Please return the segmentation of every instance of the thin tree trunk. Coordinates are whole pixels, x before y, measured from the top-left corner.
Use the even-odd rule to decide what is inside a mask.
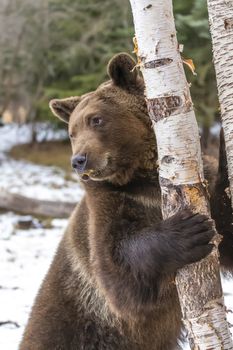
[[[3,102],[1,107],[0,114],[1,115],[5,112],[8,107],[10,102],[11,102],[13,93],[14,92],[15,84],[14,82],[16,70],[16,66],[19,54],[21,48],[22,40],[23,39],[26,27],[23,25],[17,38],[16,46],[15,46],[14,50],[13,55],[10,61],[10,68],[8,68],[6,72],[3,68],[2,76],[2,80],[1,83],[3,84],[4,94],[3,98],[4,98]]]
[[[230,185],[232,208],[233,206],[233,128],[233,0],[208,0],[209,21],[212,38],[214,62],[217,80],[218,93],[221,109],[221,114],[226,146],[227,159],[228,165],[228,173]]]
[[[177,40],[172,8],[172,0],[158,0],[154,1],[142,0],[130,0],[133,13],[137,42],[136,49],[138,57],[138,63],[140,67],[145,81],[148,110],[153,123],[157,141],[158,151],[159,173],[162,197],[163,217],[167,218],[183,208],[190,206],[194,211],[209,215],[208,196],[204,180],[198,129],[189,90],[189,86],[186,80]],[[207,258],[198,263],[187,266],[177,273],[176,283],[182,311],[184,323],[187,329],[191,348],[196,350],[233,349],[232,341],[226,318],[219,271],[218,253],[216,248]],[[215,243],[219,240],[216,234]]]

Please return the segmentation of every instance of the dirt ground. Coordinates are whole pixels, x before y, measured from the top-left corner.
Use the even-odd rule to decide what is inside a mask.
[[[16,145],[10,151],[8,155],[16,160],[23,160],[42,165],[49,166],[55,166],[61,168],[69,174],[72,171],[70,163],[71,152],[71,148],[69,140],[65,141],[49,141],[41,143]]]

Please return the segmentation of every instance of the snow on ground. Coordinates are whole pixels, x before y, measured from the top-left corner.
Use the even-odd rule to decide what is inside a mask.
[[[1,267],[0,278],[0,324],[6,321],[5,325],[0,326],[0,349],[5,350],[16,350],[18,346],[25,325],[34,299],[43,278],[48,268],[62,234],[67,223],[66,219],[54,219],[52,222],[52,228],[48,229],[41,228],[36,224],[37,228],[33,228],[28,230],[20,230],[15,228],[16,223],[25,217],[11,213],[0,215],[0,263]]]
[[[57,200],[71,202],[78,202],[82,196],[83,192],[77,182],[76,176],[74,174],[74,181],[67,181],[65,178],[65,174],[62,170],[55,167],[42,166],[23,161],[16,161],[6,156],[5,152],[10,150],[14,146],[18,144],[31,142],[31,124],[25,124],[21,126],[12,124],[10,125],[6,125],[0,128],[0,164],[1,168],[0,177],[0,190],[4,189],[10,192],[16,193],[33,198],[48,200]],[[38,140],[50,140],[63,139],[67,136],[67,132],[64,130],[55,130],[43,123],[37,123],[36,127],[38,130]]]
[[[0,127],[0,152],[5,152],[10,150],[14,145],[29,143],[31,140],[32,126],[29,122],[28,124],[21,124],[23,125],[15,124],[7,124]],[[50,124],[46,123],[34,123],[34,127],[37,133],[37,139],[39,142],[43,141],[58,140],[62,140],[67,138],[67,132],[62,129],[55,130]]]
[[[4,189],[10,192],[17,193],[32,198],[52,200],[56,201],[57,200],[71,202],[78,202],[82,196],[83,192],[79,185],[77,180],[73,181],[67,181],[65,178],[65,173],[61,170],[55,167],[42,166],[23,161],[16,161],[3,156],[0,160],[1,171],[0,174],[0,189]]]

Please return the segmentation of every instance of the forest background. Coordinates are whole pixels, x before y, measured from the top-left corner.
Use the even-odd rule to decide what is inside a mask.
[[[129,53],[133,51],[132,39],[134,35],[131,10],[128,0],[1,0],[0,23],[0,116],[9,116],[12,121],[26,122],[38,120],[49,120],[53,123],[58,123],[49,111],[48,105],[49,99],[78,95],[82,94],[94,89],[102,82],[107,79],[106,72],[106,66],[109,59],[117,52],[125,51]],[[214,70],[212,62],[211,44],[208,21],[207,6],[205,1],[199,0],[174,0],[174,7],[178,39],[180,43],[184,45],[183,57],[192,59],[195,65],[197,75],[193,76],[190,70],[186,68],[187,77],[192,86],[191,91],[199,124],[208,133],[208,129],[218,117],[218,104]],[[22,118],[19,113],[20,109],[24,111]]]

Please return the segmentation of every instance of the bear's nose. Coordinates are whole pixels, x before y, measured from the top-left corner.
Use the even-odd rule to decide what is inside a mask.
[[[83,155],[79,154],[77,155],[76,155],[71,158],[71,162],[73,169],[78,170],[76,171],[82,172],[84,171],[87,163],[87,158],[86,154]]]

